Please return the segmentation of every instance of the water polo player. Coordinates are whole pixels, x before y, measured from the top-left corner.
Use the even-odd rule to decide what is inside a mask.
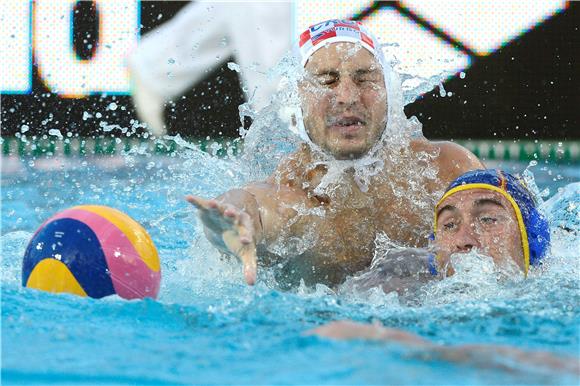
[[[422,272],[424,277],[435,278],[438,270],[445,274],[453,274],[453,269],[449,266],[450,256],[469,252],[474,249],[491,257],[497,267],[518,266],[526,276],[530,266],[538,266],[548,254],[550,243],[550,232],[547,220],[538,210],[535,200],[523,181],[502,170],[471,170],[451,183],[435,208],[435,227],[434,239],[438,254],[435,262],[430,259],[428,251],[400,250],[351,282],[355,289],[365,289],[378,285],[380,279],[386,280],[385,272],[402,275],[401,263],[409,270],[411,260],[415,262],[414,268],[415,272],[407,272],[407,276],[413,279],[404,283],[412,286],[412,280],[417,279],[417,273]],[[378,340],[402,345],[421,350],[443,360],[483,367],[505,366],[504,362],[496,360],[500,356],[521,365],[555,369],[576,374],[580,373],[579,363],[576,358],[559,357],[549,352],[535,351],[523,351],[515,347],[473,344],[452,346],[436,344],[419,336],[400,329],[384,327],[380,323],[364,324],[351,321],[336,321],[324,325],[308,332],[325,338]],[[401,290],[394,287],[391,276],[385,285],[391,290]],[[407,255],[408,259],[396,259],[397,256]],[[394,277],[399,286],[403,282]]]
[[[531,266],[538,266],[548,252],[550,244],[550,232],[548,222],[543,214],[539,212],[536,202],[522,180],[504,171],[488,169],[467,172],[452,182],[435,207],[434,226],[434,249],[406,248],[396,248],[385,251],[376,257],[370,268],[345,282],[344,290],[362,291],[380,286],[385,293],[396,291],[400,294],[408,293],[430,280],[443,278],[454,273],[450,257],[461,258],[461,254],[474,252],[491,257],[497,268],[502,269],[517,266],[525,276]]]
[[[298,284],[302,278],[306,284],[323,283],[334,285],[340,283],[348,276],[369,266],[374,252],[376,235],[384,234],[394,241],[407,246],[425,246],[431,230],[432,210],[444,187],[464,172],[482,167],[481,162],[464,148],[450,142],[430,142],[422,136],[418,122],[407,119],[404,113],[400,82],[384,55],[376,38],[359,22],[344,20],[329,20],[312,26],[301,35],[295,53],[302,66],[298,89],[301,105],[297,110],[291,128],[304,140],[299,149],[281,162],[275,172],[265,181],[253,183],[228,192],[212,200],[191,196],[186,199],[198,208],[208,239],[224,253],[238,257],[243,262],[246,283],[255,283],[258,255],[260,264],[277,266],[279,282]]]
[[[526,275],[530,265],[535,266],[539,264],[548,252],[550,241],[550,234],[547,220],[538,210],[534,198],[521,179],[500,170],[475,170],[462,175],[452,183],[436,206],[434,232],[438,253],[438,266],[445,266],[452,254],[468,252],[474,249],[493,258],[495,264],[501,266],[514,262]]]

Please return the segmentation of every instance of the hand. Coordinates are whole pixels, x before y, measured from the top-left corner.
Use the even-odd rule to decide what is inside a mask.
[[[206,232],[210,233],[209,237],[212,242],[222,249],[240,259],[243,265],[244,276],[247,284],[254,285],[256,280],[257,262],[256,252],[255,233],[252,219],[245,211],[230,204],[221,203],[214,199],[207,200],[197,196],[188,195],[185,199],[195,206],[199,211],[200,218],[206,228]]]

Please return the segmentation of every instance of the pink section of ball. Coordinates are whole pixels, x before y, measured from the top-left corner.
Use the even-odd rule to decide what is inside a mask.
[[[141,259],[131,243],[117,227],[106,219],[94,213],[80,209],[68,209],[54,216],[49,221],[65,218],[75,219],[84,223],[94,231],[98,238],[106,258],[113,285],[117,294],[126,299],[131,299],[149,297],[156,298],[160,287],[160,272],[151,271]]]

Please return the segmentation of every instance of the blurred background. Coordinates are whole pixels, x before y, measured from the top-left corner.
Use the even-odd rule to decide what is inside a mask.
[[[578,53],[580,49],[580,3],[571,1],[417,1],[366,1],[206,2],[113,0],[76,1],[72,0],[2,0],[1,5],[1,123],[3,154],[27,153],[31,142],[50,143],[78,138],[105,139],[114,135],[142,139],[150,135],[175,135],[194,140],[227,140],[239,137],[240,126],[248,127],[252,121],[238,107],[248,100],[255,109],[265,106],[278,85],[269,70],[289,51],[294,38],[309,25],[328,18],[348,18],[363,21],[379,38],[393,58],[403,81],[407,115],[419,117],[426,137],[459,141],[484,158],[522,159],[553,158],[560,162],[577,162],[580,156],[580,96]],[[32,150],[52,151],[50,146],[32,146]]]

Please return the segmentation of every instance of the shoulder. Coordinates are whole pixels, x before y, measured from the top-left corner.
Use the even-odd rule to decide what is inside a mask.
[[[300,186],[304,176],[305,170],[311,159],[309,150],[307,146],[301,145],[297,151],[289,155],[285,158],[281,160],[275,171],[267,178],[266,182],[270,184],[292,186]]]
[[[448,183],[468,171],[472,170],[485,168],[482,162],[471,152],[459,144],[447,141],[429,141],[425,139],[420,139],[412,143],[412,148],[416,151],[426,151],[430,153],[436,154],[434,160],[439,170],[439,177],[443,182]]]
[[[246,185],[243,189],[251,194],[262,204],[268,206],[278,206],[278,204],[293,204],[304,201],[306,195],[300,185],[303,180],[302,171],[302,160],[299,154],[293,154],[279,163],[277,170],[264,181],[253,182]]]
[[[471,152],[464,147],[456,143],[447,141],[441,141],[437,142],[432,142],[432,145],[436,147],[439,151],[439,156],[440,162],[445,163],[454,163],[461,162],[467,166],[471,166],[468,170],[475,168],[483,168],[483,163]]]

